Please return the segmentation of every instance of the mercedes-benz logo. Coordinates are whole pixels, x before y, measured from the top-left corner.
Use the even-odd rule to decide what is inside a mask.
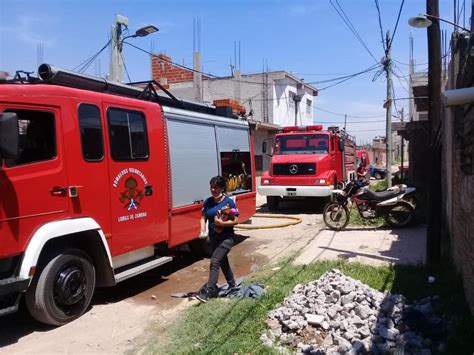
[[[292,174],[296,174],[298,171],[298,166],[295,164],[291,165],[290,164],[289,171]]]

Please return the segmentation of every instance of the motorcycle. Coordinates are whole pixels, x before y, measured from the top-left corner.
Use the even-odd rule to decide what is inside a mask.
[[[333,200],[324,206],[323,217],[326,226],[333,230],[340,230],[346,227],[349,222],[350,216],[350,210],[355,205],[362,219],[374,219],[382,216],[390,227],[403,227],[409,224],[414,218],[414,206],[409,202],[410,196],[417,189],[400,184],[381,192],[374,192],[370,190],[359,181],[353,180],[346,185],[343,190],[333,190]]]

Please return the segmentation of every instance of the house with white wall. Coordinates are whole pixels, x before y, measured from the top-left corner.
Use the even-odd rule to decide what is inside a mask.
[[[254,140],[255,156],[257,171],[267,170],[270,165],[270,157],[264,153],[262,149],[265,142],[269,142],[280,128],[286,126],[303,126],[313,124],[314,116],[313,106],[315,98],[318,94],[318,89],[286,71],[273,71],[253,74],[241,74],[237,72],[232,76],[218,78],[202,75],[202,80],[200,96],[203,102],[211,103],[215,100],[232,99],[240,102],[245,108],[253,130],[252,134]],[[167,85],[167,89],[175,96],[190,100],[196,100],[196,91],[192,72],[184,68],[177,67],[171,63],[171,58],[161,54],[152,57],[152,78],[161,84]]]

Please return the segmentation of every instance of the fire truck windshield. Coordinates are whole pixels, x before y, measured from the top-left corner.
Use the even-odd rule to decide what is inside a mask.
[[[296,134],[294,135],[284,135],[276,137],[275,141],[274,152],[275,155],[293,154],[328,154],[329,148],[329,137],[325,134]]]

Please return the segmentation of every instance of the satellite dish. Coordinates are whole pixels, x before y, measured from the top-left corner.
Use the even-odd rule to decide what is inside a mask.
[[[426,28],[432,25],[432,21],[427,18],[427,17],[423,15],[418,15],[420,16],[413,17],[408,20],[409,25],[413,26],[411,27],[422,28]]]

